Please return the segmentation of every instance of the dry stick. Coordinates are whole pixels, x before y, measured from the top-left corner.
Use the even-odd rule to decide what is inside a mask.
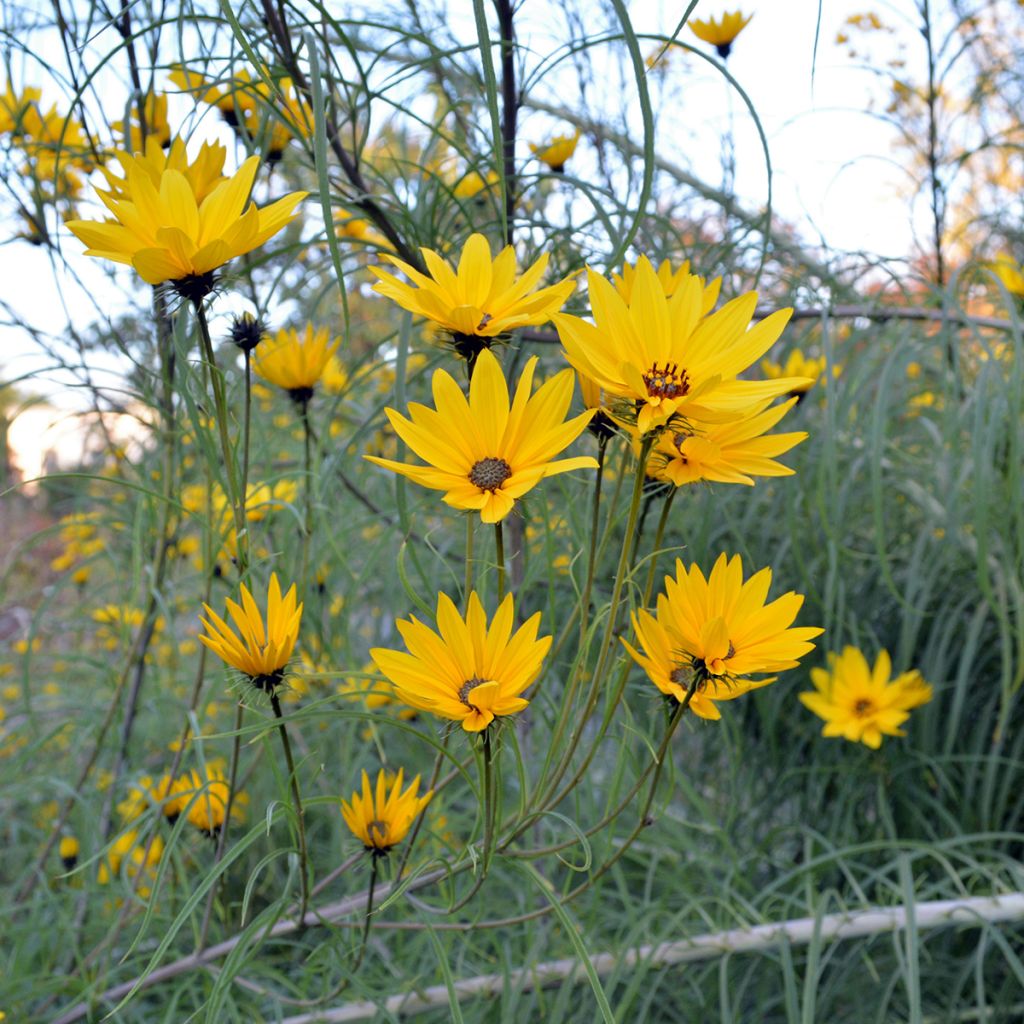
[[[599,978],[640,968],[651,970],[715,959],[738,953],[757,953],[785,946],[802,946],[813,942],[868,937],[906,929],[910,915],[905,907],[878,907],[788,920],[697,935],[687,939],[643,946],[623,952],[593,954],[588,959]],[[920,902],[913,906],[913,923],[918,931],[960,925],[976,927],[1024,919],[1024,891],[997,896]],[[509,991],[522,992],[569,984],[583,984],[588,978],[579,958],[566,958],[529,966],[502,974],[483,975],[455,982],[452,989],[458,1001],[496,996]],[[382,1013],[386,1016],[407,1016],[450,1005],[451,992],[445,984],[413,992],[394,995],[379,1003],[367,1001],[353,1002],[333,1009],[287,1017],[281,1024],[342,1024],[346,1022],[378,1019]]]

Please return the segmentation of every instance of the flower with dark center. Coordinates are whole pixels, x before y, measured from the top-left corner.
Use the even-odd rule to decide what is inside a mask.
[[[419,796],[420,775],[416,776],[403,793],[403,769],[400,768],[389,787],[388,772],[382,769],[377,776],[375,789],[371,789],[367,773],[363,770],[361,792],[353,793],[350,801],[341,800],[342,817],[350,830],[374,856],[384,856],[406,836],[413,823],[432,798],[433,790]]]

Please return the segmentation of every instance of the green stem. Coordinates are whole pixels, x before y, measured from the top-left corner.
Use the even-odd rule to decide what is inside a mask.
[[[500,606],[505,594],[506,570],[503,531],[502,522],[498,521],[495,525],[496,558],[497,574],[497,601]]]
[[[474,571],[474,558],[473,554],[474,544],[474,520],[472,512],[467,512],[466,517],[465,567],[465,579],[463,596],[465,609],[468,610],[469,597],[473,590]]]
[[[245,379],[242,472],[240,495],[244,517],[247,511],[248,486],[250,461],[251,414],[252,382],[251,353],[247,348],[244,352]]]
[[[645,608],[649,603],[655,577],[658,560],[671,506],[679,488],[675,486],[668,494],[665,499],[657,528],[652,551],[649,562],[647,578],[644,591],[642,604]]]
[[[312,449],[312,435],[309,414],[309,399],[299,401],[299,411],[304,433],[304,524],[301,565],[301,577],[304,588],[308,583],[308,567],[310,546],[313,529]]]
[[[295,766],[290,743],[279,699],[276,693],[272,692],[270,696],[271,703],[277,722],[290,781],[295,808],[299,844],[301,899],[298,921],[299,927],[303,926],[309,899],[308,880],[308,857],[303,808]]]
[[[248,540],[243,509],[244,498],[240,499],[235,468],[235,462],[228,433],[228,412],[223,379],[217,365],[210,332],[203,305],[200,300],[194,306],[213,393],[219,435],[225,467],[229,498],[234,516],[239,574],[244,575],[248,566]]]
[[[584,644],[589,621],[589,607],[596,567],[602,488],[606,454],[609,437],[601,437],[598,442],[598,466],[593,489],[591,513],[591,531],[586,581],[581,599],[580,622],[580,648]]]
[[[361,964],[364,958],[371,926],[375,890],[378,877],[378,866],[379,856],[376,850],[371,855],[371,872],[367,892],[367,900],[365,912],[365,917],[360,946],[354,963],[351,969],[353,973]]]

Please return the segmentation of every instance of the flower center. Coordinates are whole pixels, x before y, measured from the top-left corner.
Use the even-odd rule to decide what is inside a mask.
[[[862,718],[870,716],[874,710],[874,704],[870,699],[862,698],[856,701],[853,710],[855,717]]]
[[[674,399],[682,397],[689,393],[690,387],[690,382],[685,369],[681,370],[676,363],[666,363],[663,368],[659,368],[658,364],[654,363],[651,368],[642,375],[649,397],[663,399]]]
[[[489,457],[478,461],[473,465],[469,473],[469,478],[471,482],[482,490],[494,492],[512,475],[511,466],[503,459]]]
[[[367,826],[367,834],[372,841],[376,844],[382,845],[387,836],[388,828],[387,822],[380,820],[371,820]]]
[[[469,702],[468,698],[471,691],[486,681],[476,676],[474,676],[463,683],[458,692],[458,699],[467,707],[474,707]]]

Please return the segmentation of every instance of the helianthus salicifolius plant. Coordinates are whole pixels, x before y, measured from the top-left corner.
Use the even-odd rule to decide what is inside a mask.
[[[755,403],[776,397],[792,389],[800,379],[753,381],[736,379],[778,339],[792,311],[778,310],[751,327],[758,294],[745,293],[706,316],[706,287],[700,276],[688,275],[669,297],[649,260],[642,256],[636,265],[629,302],[604,277],[588,268],[588,281],[593,323],[563,313],[553,316],[569,362],[608,395],[614,416],[635,427],[642,437],[665,426],[693,420],[710,423],[738,418]]]
[[[811,669],[811,678],[816,690],[798,694],[802,703],[826,722],[821,735],[828,737],[841,737],[853,742],[860,742],[873,749],[881,747],[883,736],[905,736],[905,732],[900,728],[907,720],[912,709],[931,701],[933,690],[917,670],[910,670],[892,678],[892,663],[887,651],[881,649],[872,668],[859,648],[847,645],[841,654],[828,653],[828,668]]]
[[[302,333],[293,328],[280,330],[257,349],[253,359],[253,369],[262,378],[286,391],[295,403],[301,406],[309,402],[340,342],[336,339],[332,341],[326,327],[315,328],[312,323],[308,323]]]
[[[208,633],[199,635],[199,640],[229,665],[245,675],[256,688],[272,693],[283,680],[285,669],[292,655],[300,627],[303,605],[298,603],[294,583],[283,598],[276,573],[271,576],[268,592],[266,623],[251,594],[244,584],[240,584],[241,604],[227,598],[228,613],[237,628],[237,632],[207,604],[203,605],[207,618],[200,618]]]
[[[753,678],[795,667],[815,646],[809,641],[824,632],[820,627],[792,627],[804,599],[792,591],[766,604],[772,577],[771,569],[765,568],[744,581],[741,557],[720,555],[707,578],[695,563],[688,569],[677,559],[675,577],[665,576],[665,591],[658,596],[656,616],[642,609],[631,617],[643,654],[623,639],[627,652],[642,666],[656,687],[676,705],[686,705],[701,718],[718,720],[721,716],[716,702],[729,700],[774,681],[775,677]]]
[[[497,523],[510,513],[516,501],[546,477],[581,468],[597,468],[596,460],[589,456],[555,459],[556,455],[576,440],[596,411],[591,410],[565,421],[573,390],[572,370],[562,370],[530,396],[537,357],[528,360],[511,401],[502,369],[492,352],[482,351],[470,385],[468,401],[454,378],[444,370],[436,370],[431,381],[436,410],[415,402],[410,405],[408,419],[389,407],[386,412],[393,427],[409,448],[429,465],[419,466],[368,455],[367,460],[402,474],[425,487],[445,491],[443,500],[452,507],[479,512],[483,523]]]
[[[408,705],[460,723],[467,733],[481,733],[498,717],[509,716],[525,709],[529,702],[520,695],[537,679],[552,637],[537,637],[541,615],[535,612],[513,635],[514,603],[511,594],[505,596],[488,628],[486,613],[476,592],[471,592],[465,617],[460,614],[451,599],[439,592],[437,607],[437,632],[414,617],[396,622],[409,653],[381,648],[370,650],[372,660],[395,688],[396,696]]]
[[[698,39],[714,46],[719,56],[724,60],[730,55],[732,44],[745,26],[750,22],[752,15],[745,16],[738,10],[734,12],[724,12],[720,18],[693,19],[687,23]]]
[[[576,285],[571,278],[537,290],[548,263],[548,254],[542,254],[520,277],[516,276],[516,258],[514,249],[508,245],[492,260],[490,245],[483,234],[473,233],[465,244],[454,269],[437,252],[424,248],[420,249],[429,274],[424,274],[396,257],[385,254],[385,258],[409,278],[409,284],[379,267],[369,267],[378,279],[373,290],[390,298],[403,308],[425,318],[450,335],[455,351],[469,362],[471,370],[479,352],[516,329],[546,323],[562,306]]]
[[[537,159],[546,165],[554,172],[558,174],[564,173],[565,165],[575,152],[580,136],[580,130],[576,129],[573,133],[557,135],[540,144],[530,144],[530,150]]]
[[[648,476],[680,486],[701,481],[754,485],[754,477],[791,476],[795,471],[775,460],[807,438],[807,432],[801,431],[773,434],[766,433],[798,402],[796,397],[785,402],[772,406],[769,401],[758,403],[739,419],[717,424],[691,423],[688,429],[666,430],[660,434],[646,466]]]
[[[343,819],[350,830],[375,857],[385,856],[390,850],[404,839],[415,820],[431,800],[434,791],[429,791],[419,797],[420,775],[416,776],[403,792],[404,770],[400,768],[389,785],[387,772],[383,769],[379,772],[373,790],[367,773],[363,770],[361,791],[354,792],[349,801],[341,800],[341,811]]]
[[[147,284],[156,285],[169,281],[181,296],[198,305],[214,286],[214,272],[232,259],[256,249],[297,217],[296,207],[308,193],[297,191],[259,209],[249,198],[260,160],[255,156],[248,158],[234,175],[220,182],[201,201],[187,172],[165,167],[154,181],[149,169],[132,162],[128,168],[124,196],[98,193],[114,220],[102,222],[80,220],[67,222],[67,226],[87,247],[86,254],[133,266]]]

